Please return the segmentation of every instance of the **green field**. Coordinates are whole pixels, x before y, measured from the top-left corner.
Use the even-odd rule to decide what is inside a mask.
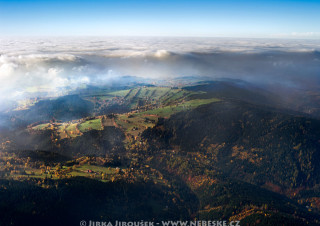
[[[125,90],[121,90],[109,93],[107,94],[114,97],[123,97],[127,95],[127,93],[131,90],[129,89]]]
[[[157,123],[159,117],[167,118],[174,114],[182,111],[189,110],[193,109],[201,105],[208,104],[214,102],[220,101],[220,99],[214,98],[209,99],[196,99],[188,101],[183,102],[179,104],[167,106],[160,108],[155,109],[137,113],[119,115],[116,122],[121,128],[123,128],[126,133],[136,137],[147,128],[152,127]]]
[[[213,98],[209,99],[196,99],[180,103],[180,104],[173,105],[155,109],[146,111],[145,112],[137,113],[138,117],[140,115],[157,115],[157,116],[166,118],[171,116],[172,114],[177,113],[181,111],[188,110],[195,108],[201,105],[208,104],[214,102],[220,101],[221,100],[216,98]]]
[[[86,164],[84,165],[78,166],[68,174],[74,177],[78,176],[85,177],[93,177],[100,180],[105,181],[109,181],[113,175],[116,175],[120,170],[120,169],[108,167],[94,165],[90,165]],[[90,170],[93,172],[88,172],[88,170]]]
[[[110,100],[116,97],[125,97],[130,90],[130,89],[126,90],[122,90],[111,92],[106,93],[102,94],[98,97],[98,99],[103,100]]]
[[[118,125],[125,130],[125,132],[134,136],[138,136],[140,132],[149,127],[153,127],[157,121],[158,119],[158,117],[154,116],[146,116],[134,114],[129,118],[128,115],[124,114],[118,117],[117,122]],[[155,122],[151,122],[152,119]]]
[[[94,172],[99,173],[110,174],[114,174],[116,172],[116,168],[104,167],[105,166],[92,165],[84,164],[86,165],[82,165],[76,168],[76,171],[79,171],[84,172],[84,170],[87,175],[86,171],[88,170],[92,170]]]
[[[34,127],[32,128],[35,130],[43,130],[48,128],[50,124],[48,123],[44,124],[41,124]]]
[[[44,130],[52,128],[56,128],[56,132],[59,136],[61,140],[66,138],[80,136],[82,132],[86,132],[92,130],[102,130],[101,120],[99,117],[98,119],[94,119],[86,121],[80,124],[76,123],[66,122],[68,123],[49,124],[51,123],[41,124],[36,126],[31,129],[36,130]]]
[[[101,130],[102,128],[101,123],[101,119],[99,118],[97,119],[95,119],[87,121],[79,125],[79,129],[81,132],[85,132],[91,130]]]
[[[58,127],[58,132],[60,139],[63,139],[68,138],[68,134],[66,130],[67,125],[68,124],[64,123],[59,126]]]
[[[91,101],[95,103],[100,101],[110,101],[116,98],[121,98],[127,106],[132,109],[146,105],[154,104],[161,105],[170,105],[175,104],[187,99],[190,95],[199,94],[202,92],[197,92],[187,91],[182,89],[167,87],[148,87],[144,86],[142,87],[138,87],[130,89],[119,90],[115,91],[111,91],[107,89],[104,90],[88,91],[89,92],[82,96],[85,99]]]
[[[185,91],[180,89],[175,89],[167,87],[139,87],[141,88],[137,88],[130,90],[130,92],[124,97],[127,99],[139,99],[137,98],[150,100],[151,102],[160,101],[164,103],[169,100],[173,101],[174,100],[187,96],[190,92]]]
[[[68,127],[67,125],[66,130],[69,136],[71,137],[75,137],[79,135],[80,135],[77,129],[76,128],[78,124],[76,123],[71,123],[73,124],[68,124]]]

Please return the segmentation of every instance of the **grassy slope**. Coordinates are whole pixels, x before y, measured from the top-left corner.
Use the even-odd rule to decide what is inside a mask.
[[[117,124],[121,126],[125,131],[127,133],[134,136],[138,136],[144,129],[152,127],[155,125],[159,117],[167,118],[176,113],[187,110],[193,109],[201,105],[210,103],[220,101],[219,99],[215,98],[205,99],[199,100],[197,99],[188,101],[178,104],[169,106],[165,106],[165,107],[132,114],[131,115],[125,114],[119,115],[117,120]]]
[[[97,119],[95,119],[87,121],[79,125],[79,129],[81,132],[85,132],[91,130],[100,130],[102,129],[101,124],[101,119],[99,118]]]

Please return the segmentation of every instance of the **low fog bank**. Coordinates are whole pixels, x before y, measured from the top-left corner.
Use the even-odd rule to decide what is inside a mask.
[[[187,76],[201,76],[212,80],[226,78],[241,79],[274,91],[280,90],[285,91],[282,95],[292,91],[319,91],[320,79],[320,41],[314,40],[279,40],[245,39],[190,38],[70,38],[0,38],[0,100],[3,107],[11,101],[34,96],[52,96],[65,94],[65,88],[76,88],[84,84],[97,85],[113,85],[121,82],[122,77],[128,75],[151,79],[169,79]]]

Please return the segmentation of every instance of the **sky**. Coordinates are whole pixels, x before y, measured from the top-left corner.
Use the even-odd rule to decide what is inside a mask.
[[[233,37],[256,38],[279,38],[320,39],[320,1],[306,0],[302,1],[288,0],[284,1],[264,0],[247,1],[237,0],[130,0],[35,0],[0,0],[0,36],[165,36],[188,37]]]

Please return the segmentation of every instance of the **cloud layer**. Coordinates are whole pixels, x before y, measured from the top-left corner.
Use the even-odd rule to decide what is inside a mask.
[[[1,47],[0,52],[0,94],[2,100],[23,98],[36,90],[45,92],[49,95],[61,95],[64,91],[64,87],[76,87],[82,84],[108,84],[122,76],[128,75],[149,78],[158,78],[165,79],[184,76],[204,76],[212,78],[219,78],[223,77],[244,79],[263,84],[281,83],[291,86],[307,86],[318,87],[320,72],[320,40],[280,40],[246,39],[191,38],[74,38],[67,38],[0,38]]]

